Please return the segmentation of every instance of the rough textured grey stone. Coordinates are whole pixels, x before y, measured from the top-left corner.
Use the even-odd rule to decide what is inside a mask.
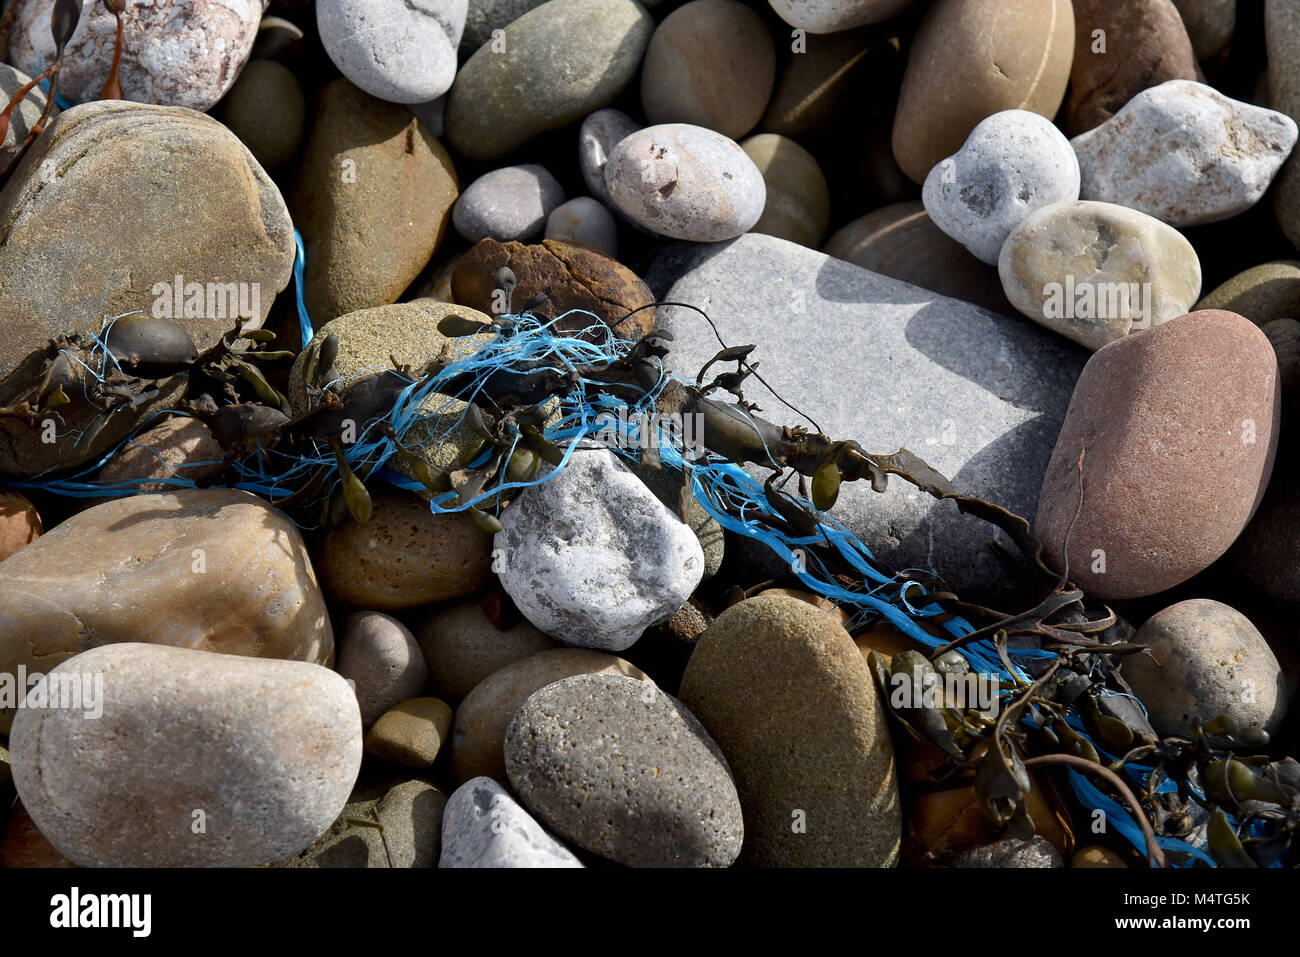
[[[715,131],[681,122],[648,127],[624,138],[614,148],[605,167],[605,178],[612,200],[623,213],[648,230],[673,238],[704,242],[724,241],[742,235],[760,220],[766,201],[766,190],[761,171],[738,144]]]
[[[19,145],[25,142],[32,126],[38,121],[46,104],[46,97],[39,87],[30,90],[11,115],[11,122],[0,146],[0,164],[8,164]],[[0,91],[6,103],[23,86],[32,80],[30,76],[7,64],[0,64]],[[47,124],[60,113],[57,106],[51,108],[51,113]]]
[[[123,17],[123,41],[119,77],[123,98],[137,102],[184,107],[203,112],[217,103],[233,83],[251,52],[265,4],[256,0],[154,0],[150,2],[126,2]],[[79,23],[64,52],[58,92],[75,103],[98,99],[113,62],[117,21],[102,2],[83,4]],[[9,46],[9,60],[33,77],[54,60],[55,50],[50,17],[55,0],[24,0],[14,5],[17,11]]]
[[[680,471],[665,467],[655,470],[637,462],[629,465],[632,470],[667,508],[684,519],[698,539],[704,555],[704,568],[703,579],[711,578],[721,566],[725,550],[725,536],[721,525],[707,513],[692,494],[687,500],[685,516],[681,516],[681,494],[683,486],[683,476]]]
[[[1046,117],[1024,110],[1002,110],[977,124],[960,151],[936,164],[927,176],[923,190],[923,203],[933,222],[985,263],[995,266],[1003,243],[1017,225],[1034,210],[1055,202],[1078,199],[1080,182],[1079,164],[1067,138]]]
[[[577,858],[549,834],[493,778],[475,777],[454,792],[448,802],[443,817],[442,853],[439,868],[577,868],[583,866]]]
[[[437,866],[441,845],[442,818],[448,797],[425,780],[411,779],[390,787],[359,786],[353,793],[339,817],[326,833],[306,850],[276,866],[296,868],[429,868]],[[377,827],[354,823],[358,820],[374,822],[382,826],[382,833]]]
[[[1281,666],[1261,634],[1245,616],[1228,605],[1208,599],[1190,599],[1161,610],[1145,622],[1132,640],[1147,645],[1155,660],[1144,653],[1126,658],[1121,672],[1146,707],[1154,729],[1163,734],[1190,734],[1193,718],[1204,724],[1225,713],[1245,724],[1274,733],[1281,724],[1287,708],[1287,691]]]
[[[464,190],[453,209],[453,223],[458,233],[472,244],[488,237],[500,241],[527,241],[541,233],[549,217],[565,200],[564,190],[552,175],[543,167],[534,163],[497,169],[481,176]]]
[[[727,867],[740,855],[743,833],[740,802],[724,755],[701,724],[685,707],[650,683],[626,677],[596,674],[565,678],[534,693],[517,712],[505,736],[505,760],[510,783],[525,804],[563,838],[580,847],[629,866]]]
[[[256,866],[277,861],[310,845],[332,824],[347,801],[360,768],[362,747],[360,714],[351,687],[333,671],[312,663],[268,660],[142,643],[123,643],[94,648],[51,670],[83,685],[102,682],[102,709],[22,708],[17,712],[9,742],[18,794],[39,829],[66,858],[82,866]]]
[[[337,642],[337,670],[345,678],[354,682],[364,725],[369,726],[388,710],[423,691],[429,677],[424,657],[410,630],[395,618],[376,611],[362,611],[348,615]]]
[[[504,558],[499,580],[524,615],[541,630],[567,644],[616,652],[631,646],[648,626],[667,620],[687,600],[704,573],[704,555],[693,531],[666,507],[605,447],[577,449],[564,469],[541,484],[524,489],[501,516],[502,528],[493,542]]]
[[[502,155],[547,130],[563,127],[614,101],[635,76],[655,25],[652,18],[636,0],[549,0],[505,27],[502,53],[484,45],[462,66],[450,91],[445,116],[447,139],[461,154],[481,161]]]
[[[316,21],[324,48],[341,72],[360,88],[381,99],[399,103],[422,103],[443,95],[451,86],[457,68],[457,50],[466,17],[467,0],[317,0]]]
[[[1062,857],[1053,845],[1044,838],[1036,837],[1026,841],[1011,836],[996,842],[979,845],[964,852],[956,859],[953,866],[960,868],[1063,868],[1064,864]]]
[[[762,361],[764,377],[792,404],[810,413],[831,437],[857,440],[871,452],[889,453],[906,446],[950,478],[961,491],[987,498],[1024,516],[1034,515],[1038,489],[1075,381],[1087,356],[1078,348],[1028,324],[879,275],[787,241],[753,233],[728,244],[701,246],[682,244],[663,253],[645,276],[657,299],[694,303],[710,314],[727,344],[760,343],[752,358]],[[866,482],[846,483],[831,514],[846,525],[882,560],[897,567],[927,566],[958,587],[992,584],[1005,578],[1002,567],[984,545],[994,529],[894,478],[885,494],[874,493]],[[662,306],[663,321],[676,337],[668,360],[673,371],[691,377],[718,350],[717,340],[697,314]],[[745,397],[760,404],[769,420],[788,425],[804,424],[759,383],[746,382]]]
[[[769,0],[774,11],[791,26],[804,29],[813,34],[835,33],[863,25],[877,23],[889,19],[902,11],[913,0]]]
[[[1081,168],[1081,198],[1129,206],[1179,228],[1224,220],[1245,211],[1260,200],[1297,141],[1297,124],[1285,114],[1228,98],[1208,85],[1178,78],[1141,91],[1110,119],[1071,140]]]

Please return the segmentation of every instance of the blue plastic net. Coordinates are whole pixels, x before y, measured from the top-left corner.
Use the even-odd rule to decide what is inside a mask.
[[[472,401],[491,414],[494,404],[483,388],[494,373],[536,371],[540,366],[576,375],[581,386],[555,402],[544,436],[564,453],[560,463],[529,480],[498,483],[465,500],[454,491],[431,495],[430,510],[448,514],[474,508],[495,511],[518,490],[547,481],[565,467],[581,444],[594,440],[635,463],[652,447],[661,466],[683,474],[701,507],[726,530],[762,542],[784,561],[807,589],[840,605],[857,624],[884,620],[925,647],[934,648],[975,630],[965,619],[948,614],[931,598],[926,583],[937,577],[925,570],[887,571],[862,542],[834,518],[822,514],[813,534],[799,537],[773,528],[759,517],[770,510],[762,484],[741,466],[701,457],[679,429],[661,427],[656,404],[668,382],[667,376],[636,394],[613,395],[604,384],[581,377],[582,369],[620,359],[633,346],[593,314],[574,309],[549,321],[529,314],[503,316],[504,326],[494,336],[458,340],[455,359],[435,376],[410,377],[391,409],[381,420],[364,424],[361,433],[341,451],[349,467],[403,488],[427,493],[424,486],[393,468],[398,443],[420,455],[440,447],[463,427]],[[340,483],[335,447],[317,447],[288,453],[270,447],[234,464],[234,487],[249,490],[276,502],[286,498],[323,471],[329,476],[324,489],[331,492]],[[192,479],[176,474],[106,485],[91,481],[93,474],[127,446],[142,447],[138,435],[154,422],[151,416],[130,438],[87,467],[67,476],[42,475],[10,485],[78,496],[134,495],[144,481],[163,488],[195,486]],[[964,644],[961,651],[976,672],[997,677],[1004,698],[1030,679],[1028,667],[1056,656],[1041,650],[1007,650],[1014,672],[1007,671],[992,641]],[[1128,810],[1112,800],[1077,771],[1068,772],[1075,796],[1087,808],[1100,810],[1115,829],[1139,850],[1146,850],[1142,833]],[[293,271],[299,322],[304,348],[315,333],[303,299],[304,250],[301,236],[295,230],[296,256]],[[1205,852],[1176,839],[1160,838],[1175,867],[1214,863]],[[102,343],[114,317],[106,317],[88,375],[104,377],[114,359]],[[822,560],[818,551],[829,548],[855,573],[849,585]],[[1150,768],[1130,764],[1124,770],[1134,784],[1142,784]],[[1090,741],[1080,714],[1071,706],[1066,722]],[[499,473],[522,446],[518,436],[504,454]],[[379,369],[364,369],[331,386],[342,387]],[[474,469],[490,459],[490,448],[462,466]],[[442,393],[454,380],[458,399]],[[573,325],[586,322],[576,335]]]

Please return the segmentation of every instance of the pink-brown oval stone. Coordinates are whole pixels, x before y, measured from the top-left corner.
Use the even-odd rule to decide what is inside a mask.
[[[1079,510],[1068,540],[1069,577],[1091,595],[1105,600],[1151,595],[1185,581],[1220,557],[1240,534],[1261,500],[1271,472],[1277,439],[1280,390],[1276,356],[1263,332],[1247,319],[1225,310],[1200,310],[1103,346],[1087,363],[1077,383],[1041,489],[1035,529],[1050,564],[1062,568],[1067,529]],[[1081,507],[1079,457],[1083,449]]]

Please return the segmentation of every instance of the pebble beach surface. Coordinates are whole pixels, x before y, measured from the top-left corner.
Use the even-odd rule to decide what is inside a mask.
[[[1300,807],[1297,610],[1300,578],[1300,0],[86,0],[12,0],[0,25],[0,92],[15,100],[0,149],[0,867],[555,868],[670,867],[1146,867],[1143,832],[1092,828],[1094,806],[1044,754],[1108,764],[1139,748],[1193,774],[1197,801],[1169,786],[1138,810],[1176,865],[1300,864],[1300,852],[1239,824],[1247,809]],[[1031,680],[1054,654],[1063,670],[1010,736],[945,690],[929,704],[896,697],[919,674],[1003,679],[995,710],[1020,690],[990,647],[935,654],[953,617],[1039,609],[1007,642]],[[729,480],[644,445],[645,432],[596,432],[588,413],[634,406],[701,420],[711,464],[741,464]],[[567,342],[501,374],[474,363],[514,343]],[[452,368],[473,368],[441,393],[417,390]],[[556,321],[539,340],[521,313]],[[888,614],[854,602],[873,587]]]

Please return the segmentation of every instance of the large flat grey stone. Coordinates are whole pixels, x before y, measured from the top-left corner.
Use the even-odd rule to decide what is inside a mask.
[[[1082,348],[1024,319],[1009,317],[865,270],[820,252],[766,235],[748,234],[728,243],[680,244],[661,252],[645,278],[658,299],[691,303],[708,312],[728,346],[756,342],[760,373],[787,401],[811,415],[831,438],[858,440],[869,452],[890,453],[905,446],[951,479],[960,491],[985,498],[1032,519],[1040,485],[1074,385],[1088,354]],[[845,483],[832,513],[890,567],[928,567],[959,589],[995,586],[1006,575],[986,543],[992,536],[1009,545],[997,529],[893,477],[885,494],[874,493],[867,482]],[[670,369],[691,379],[719,347],[706,322],[691,310],[661,306],[659,322],[675,336]],[[744,397],[759,404],[765,417],[779,424],[808,425],[751,377]]]

